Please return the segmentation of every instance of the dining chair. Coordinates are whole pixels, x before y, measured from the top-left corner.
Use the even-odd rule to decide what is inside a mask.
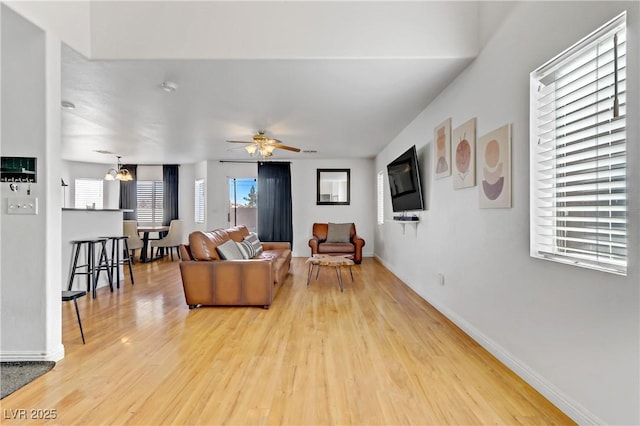
[[[166,237],[162,238],[158,240],[154,240],[150,243],[152,250],[152,259],[153,257],[153,249],[165,248],[169,249],[172,262],[173,260],[173,249],[175,248],[178,256],[180,259],[180,254],[178,249],[180,244],[182,243],[182,220],[175,219],[170,222],[169,230]]]
[[[135,264],[135,249],[142,249],[144,245],[143,241],[140,237],[137,230],[137,220],[123,220],[123,235],[128,237],[128,248],[131,252],[130,255],[131,259]]]

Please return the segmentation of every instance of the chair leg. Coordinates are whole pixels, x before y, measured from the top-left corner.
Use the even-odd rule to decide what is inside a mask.
[[[74,303],[78,321],[79,326],[81,333],[83,344],[85,344],[85,339],[83,331],[83,329],[80,316],[78,307],[77,303],[77,299],[74,299]]]
[[[76,267],[79,255],[80,248],[80,244],[76,244],[75,247],[75,251],[74,260],[72,265],[72,269],[69,282],[68,285],[68,291],[71,291],[76,271]]]
[[[174,259],[173,256],[173,247],[169,247],[171,259],[172,263]]]
[[[126,255],[126,258],[123,258],[123,266],[125,262],[126,263],[127,263],[129,270],[132,285],[134,284],[134,280],[132,268],[132,259],[130,253],[131,251],[129,250],[127,238],[124,241],[124,247]]]

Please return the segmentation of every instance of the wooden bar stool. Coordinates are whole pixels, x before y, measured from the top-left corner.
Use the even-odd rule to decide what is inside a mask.
[[[85,339],[82,326],[81,320],[77,303],[77,299],[84,296],[88,293],[85,291],[62,291],[62,302],[73,300],[75,307],[77,317],[79,326],[81,333],[83,344],[85,344]]]

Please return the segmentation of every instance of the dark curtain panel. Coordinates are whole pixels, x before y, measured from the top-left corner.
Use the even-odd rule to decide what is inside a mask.
[[[179,171],[179,165],[163,165],[163,180],[164,184],[163,191],[163,225],[169,225],[172,220],[179,219],[178,212],[178,193]]]
[[[119,204],[121,209],[132,209],[132,212],[123,212],[123,220],[137,220],[137,165],[126,164],[121,167],[128,169],[133,178],[133,181],[120,181],[120,202]]]
[[[258,162],[258,234],[260,240],[275,242],[289,242],[293,245],[291,182],[290,163],[276,162]]]

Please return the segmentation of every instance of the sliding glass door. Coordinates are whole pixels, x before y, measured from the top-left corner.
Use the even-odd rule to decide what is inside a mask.
[[[243,225],[247,226],[250,232],[257,232],[257,199],[258,193],[257,182],[255,178],[229,178],[229,211],[228,216],[230,226]]]

